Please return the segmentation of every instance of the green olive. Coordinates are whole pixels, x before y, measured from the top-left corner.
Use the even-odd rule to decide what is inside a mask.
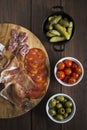
[[[52,108],[56,106],[56,99],[52,99],[51,101],[50,99],[49,106],[51,108]]]
[[[65,109],[64,108],[60,108],[58,111],[59,114],[64,114],[65,113]]]
[[[64,113],[63,117],[66,118],[68,117],[68,113]]]
[[[64,118],[63,117],[63,115],[59,114],[57,115],[56,116],[56,120],[60,120],[61,122]]]
[[[71,101],[67,101],[65,104],[66,107],[72,107],[72,105],[73,105]]]
[[[70,108],[66,108],[66,113],[71,113],[72,111],[72,109]]]
[[[58,109],[64,106],[60,103],[57,103],[56,105],[56,109],[57,107]]]
[[[48,106],[49,104],[49,114],[56,120],[60,120],[61,121],[67,118],[68,118],[68,117],[72,112],[73,106],[73,102],[71,100],[64,96],[60,95],[61,96],[57,96],[53,98],[50,100]]]
[[[56,102],[57,104],[61,102],[57,100]]]
[[[49,113],[51,116],[55,116],[56,114],[56,113],[55,109],[51,109],[50,108]]]
[[[64,102],[68,102],[67,101],[66,97],[63,102],[66,103]]]
[[[65,96],[57,96],[56,99],[62,102],[63,102],[65,98],[63,97]]]

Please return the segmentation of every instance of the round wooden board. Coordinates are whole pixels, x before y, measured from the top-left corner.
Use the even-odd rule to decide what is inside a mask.
[[[4,24],[0,24],[0,43],[4,44],[5,46],[7,45],[9,40],[11,36],[10,34],[12,29],[16,29],[19,33],[22,32],[26,32],[28,37],[28,39],[27,43],[29,43],[29,47],[32,48],[39,48],[43,50],[45,52],[47,60],[46,63],[47,61],[48,73],[48,82],[47,89],[48,89],[50,78],[50,67],[49,58],[47,53],[44,47],[41,42],[32,32],[25,28],[21,26],[13,24],[7,23],[2,23]],[[0,118],[11,118],[19,116],[27,112],[28,111],[29,111],[37,105],[42,99],[44,97],[41,97],[41,99],[35,99],[33,100],[33,104],[31,103],[28,109],[29,110],[23,110],[19,107],[14,107],[14,105],[13,105],[8,101],[1,97],[0,98]],[[2,87],[1,85],[0,87]]]

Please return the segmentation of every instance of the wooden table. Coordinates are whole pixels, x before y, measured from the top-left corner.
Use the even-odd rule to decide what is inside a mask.
[[[87,28],[86,30],[87,23],[87,19],[86,15],[87,9],[86,4],[87,6],[87,1],[85,0],[84,1],[80,0],[36,0],[1,0],[0,3],[0,23],[6,22],[13,23],[23,26],[31,31],[40,39],[47,51],[49,56],[51,68],[51,75],[50,80],[51,80],[48,91],[47,91],[46,95],[40,103],[35,108],[23,115],[22,116],[10,119],[0,119],[0,130],[19,130],[17,129],[26,130],[49,130],[47,129],[54,130],[58,130],[56,129],[63,130],[86,130],[87,128],[87,80],[87,51]],[[75,31],[74,36],[71,41],[70,40],[66,46],[65,51],[61,52],[55,52],[53,49],[52,45],[49,44],[46,40],[42,32],[42,24],[45,17],[50,14],[50,8],[55,5],[61,5],[64,7],[64,11],[68,13],[68,14],[72,16],[75,22]],[[56,93],[59,93],[62,92],[69,95],[70,96],[75,100],[77,108],[75,116],[71,121],[67,123],[62,125],[60,124],[56,124],[49,119],[46,114],[45,107],[47,101],[50,96]],[[62,57],[66,57],[64,56],[71,56],[76,58],[80,60],[84,67],[85,71],[83,80],[77,85],[73,87],[69,88],[63,86],[58,83],[54,77],[53,71],[55,63]]]

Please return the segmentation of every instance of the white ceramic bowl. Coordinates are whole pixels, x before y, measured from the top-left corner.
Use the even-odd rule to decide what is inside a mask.
[[[71,57],[63,57],[65,58],[61,58],[56,64],[54,70],[54,74],[57,81],[64,86],[70,87],[71,86],[77,85],[82,79],[84,74],[84,71],[83,66],[80,61],[75,58]],[[82,71],[82,72],[78,79],[75,83],[71,84],[67,83],[62,80],[59,79],[56,74],[57,70],[57,67],[58,63],[62,62],[63,61],[65,60],[70,60],[74,62],[81,67]]]
[[[57,94],[53,94],[55,95],[51,96],[47,102],[46,107],[46,112],[48,116],[53,122],[58,123],[64,123],[68,122],[74,117],[76,110],[76,106],[74,101],[70,96],[63,93],[59,93]],[[67,99],[69,99],[72,103],[73,104],[72,107],[72,111],[68,117],[60,121],[61,120],[56,120],[54,117],[49,114],[49,108],[50,110],[49,106],[49,102],[56,97],[58,96],[63,96]]]

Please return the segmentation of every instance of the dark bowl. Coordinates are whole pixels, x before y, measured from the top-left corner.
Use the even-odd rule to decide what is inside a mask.
[[[56,6],[51,8],[55,10],[56,9],[61,9],[59,10],[53,11],[50,15],[46,17],[43,23],[42,28],[44,34],[48,42],[53,44],[53,46],[54,50],[59,51],[64,51],[65,47],[65,44],[69,41],[70,41],[73,36],[73,35],[75,31],[75,23],[72,17],[63,11],[63,7],[59,6]],[[51,17],[56,16],[60,16],[61,15],[63,19],[66,18],[67,20],[72,22],[73,24],[72,32],[70,38],[68,40],[66,39],[62,41],[58,41],[53,43],[49,41],[49,39],[46,35],[47,30],[46,27],[48,23],[48,18]]]

